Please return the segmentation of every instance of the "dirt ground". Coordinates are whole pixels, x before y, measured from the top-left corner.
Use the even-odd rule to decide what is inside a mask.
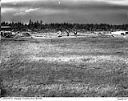
[[[1,96],[20,97],[101,97],[107,97],[128,96],[128,40],[121,38],[101,38],[77,37],[75,38],[64,38],[44,39],[29,41],[1,41],[0,46],[1,54],[0,59],[1,57],[0,76],[0,80]]]

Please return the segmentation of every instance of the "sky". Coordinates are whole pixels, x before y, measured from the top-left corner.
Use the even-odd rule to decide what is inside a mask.
[[[1,20],[4,21],[19,21],[27,23],[29,20],[30,19],[34,20],[34,21],[38,20],[42,20],[45,23],[61,23],[65,22],[72,23],[79,23],[83,24],[90,23],[98,23],[117,24],[128,24],[128,0],[1,0]]]

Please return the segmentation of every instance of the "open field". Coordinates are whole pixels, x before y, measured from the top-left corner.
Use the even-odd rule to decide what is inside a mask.
[[[108,97],[115,96],[128,96],[128,39],[118,38],[96,38],[78,37],[76,38],[61,38],[47,39],[43,39],[32,41],[1,41],[1,47],[0,45],[1,54],[0,59],[1,57],[0,75],[2,96],[6,96],[17,97],[21,96],[24,97],[42,97],[47,96],[54,97],[58,96],[65,97],[73,97],[71,96],[78,97],[89,97],[100,96],[104,97],[110,96]]]

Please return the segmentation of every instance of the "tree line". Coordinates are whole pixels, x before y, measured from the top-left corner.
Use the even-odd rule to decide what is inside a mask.
[[[116,25],[104,24],[100,23],[102,24],[85,24],[69,23],[56,23],[44,24],[42,20],[38,21],[37,19],[37,21],[33,21],[30,19],[28,24],[25,24],[21,22],[1,22],[1,26],[10,26],[13,30],[18,31],[25,31],[29,29],[29,30],[34,31],[56,31],[61,30],[61,31],[65,30],[74,31],[72,30],[85,31],[107,31],[122,30],[128,30],[128,24]]]

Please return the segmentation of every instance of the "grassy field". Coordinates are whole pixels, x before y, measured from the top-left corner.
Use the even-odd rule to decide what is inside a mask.
[[[128,40],[119,38],[92,38],[80,37],[82,38],[76,37],[78,38],[63,38],[45,39],[33,41],[1,41],[0,45],[1,55],[0,78],[1,96],[22,97],[101,97],[99,96],[105,97],[128,96]]]

